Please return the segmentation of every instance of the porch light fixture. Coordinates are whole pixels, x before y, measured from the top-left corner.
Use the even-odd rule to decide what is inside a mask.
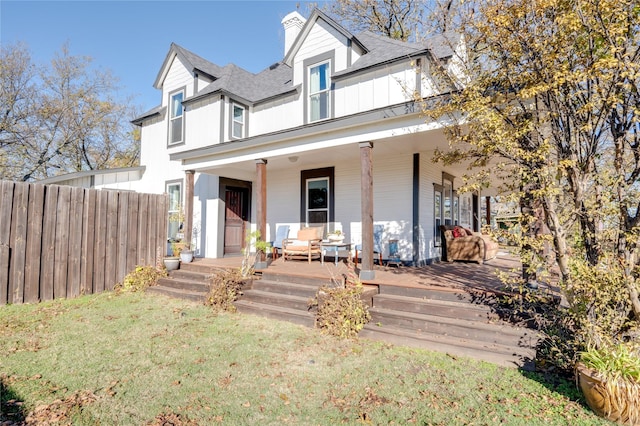
[[[288,157],[288,160],[292,163],[294,163],[298,161],[299,157],[297,156],[292,156]]]

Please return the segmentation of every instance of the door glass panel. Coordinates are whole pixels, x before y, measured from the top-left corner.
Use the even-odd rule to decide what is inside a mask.
[[[326,178],[307,179],[307,210],[306,214],[307,224],[310,225],[322,224],[324,225],[328,224],[329,200],[329,179]]]

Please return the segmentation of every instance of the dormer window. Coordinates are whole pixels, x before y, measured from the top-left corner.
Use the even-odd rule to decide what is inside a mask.
[[[169,109],[170,109],[169,120],[169,145],[181,143],[184,141],[184,111],[182,103],[184,99],[184,90],[181,90],[170,94]]]
[[[240,139],[245,137],[245,109],[243,106],[234,103],[232,109],[232,138]]]
[[[331,85],[330,78],[331,62],[327,61],[309,67],[309,75],[308,79],[309,85],[308,89],[309,103],[308,112],[309,110],[309,122],[312,122],[329,118],[331,116],[330,105],[330,89]]]

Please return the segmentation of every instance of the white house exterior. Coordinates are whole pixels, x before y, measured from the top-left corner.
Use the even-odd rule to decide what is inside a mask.
[[[142,177],[129,185],[138,192],[169,193],[175,211],[180,204],[193,218],[187,229],[197,256],[216,258],[239,253],[247,230],[261,229],[266,241],[273,239],[278,225],[289,224],[292,237],[301,226],[322,223],[327,232],[340,229],[353,244],[364,243],[363,268],[372,268],[371,227],[383,224],[383,257],[388,257],[389,240],[397,240],[401,261],[414,265],[426,264],[440,257],[438,224],[459,223],[478,230],[479,194],[455,194],[462,170],[431,163],[434,149],[448,146],[440,122],[431,121],[422,115],[414,96],[425,99],[439,96],[430,70],[439,65],[455,72],[453,37],[438,36],[422,44],[405,43],[370,33],[352,34],[317,9],[306,20],[295,11],[284,18],[285,42],[284,58],[255,75],[234,65],[218,66],[172,43],[154,85],[162,94],[162,103],[133,121],[141,127],[141,151]]]

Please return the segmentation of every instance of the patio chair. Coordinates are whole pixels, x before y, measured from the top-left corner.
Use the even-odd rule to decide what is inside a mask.
[[[321,246],[323,227],[307,227],[299,230],[295,239],[285,238],[283,241],[282,247],[283,261],[291,260],[295,256],[302,256],[307,257],[309,264],[314,257],[321,258]]]
[[[379,264],[381,265],[383,264],[382,253],[382,235],[384,231],[384,225],[374,225],[373,246],[373,253],[379,255]],[[354,262],[357,267],[358,261],[358,251],[362,251],[362,244],[357,244],[354,249],[355,249],[355,253]]]
[[[278,225],[276,232],[275,240],[270,243],[272,250],[272,259],[275,260],[277,259],[279,254],[279,250],[282,250],[283,244],[284,239],[288,238],[290,227],[289,225]]]

